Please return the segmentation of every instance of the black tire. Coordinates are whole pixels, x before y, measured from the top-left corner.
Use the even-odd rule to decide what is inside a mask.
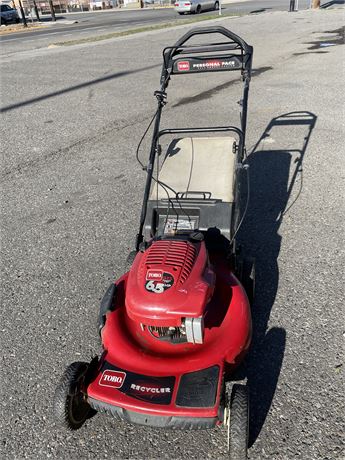
[[[200,14],[201,10],[201,5],[198,5],[196,9],[196,14]]]
[[[230,421],[229,444],[229,452],[231,460],[247,460],[247,452],[249,433],[249,400],[248,389],[247,385],[233,384],[230,400]]]
[[[179,15],[184,15],[184,12],[178,12]]]
[[[218,10],[219,8],[219,3],[217,0],[214,5],[214,10]]]
[[[18,18],[16,18],[16,22],[15,20],[16,24],[20,23],[20,19]]]
[[[66,369],[59,382],[54,395],[54,404],[53,408],[55,418],[58,424],[69,430],[76,430],[81,427],[89,416],[91,408],[84,398],[81,388],[85,374],[88,368],[88,364],[84,362],[75,362],[66,368]]]

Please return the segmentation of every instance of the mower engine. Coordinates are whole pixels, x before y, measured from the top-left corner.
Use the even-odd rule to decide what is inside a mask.
[[[154,241],[145,252],[141,252],[136,256],[128,277],[126,293],[126,311],[130,319],[140,324],[142,332],[150,335],[160,341],[175,343],[189,342],[195,344],[202,344],[204,333],[204,319],[206,307],[212,296],[215,286],[215,275],[209,263],[205,242],[195,237],[170,238]]]

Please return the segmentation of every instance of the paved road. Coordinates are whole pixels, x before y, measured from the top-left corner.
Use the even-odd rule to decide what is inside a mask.
[[[74,39],[82,38],[94,35],[103,35],[109,33],[126,29],[139,27],[177,20],[182,23],[191,17],[188,15],[179,16],[173,9],[146,9],[138,11],[111,11],[95,13],[57,15],[58,19],[57,24],[34,32],[24,32],[1,36],[0,40],[2,53],[7,53],[45,46],[49,43]],[[223,9],[225,13],[230,11],[236,14],[251,14],[282,10],[287,10],[289,6],[289,0],[252,0],[252,1],[227,4],[224,5]],[[310,0],[300,0],[299,5],[300,9],[309,8]],[[67,25],[63,24],[66,20],[71,21],[77,20],[78,24],[71,24]],[[208,11],[203,14],[209,14]]]
[[[0,218],[1,226],[1,401],[0,405],[1,459],[24,459],[226,459],[225,434],[221,429],[203,432],[166,432],[125,425],[97,414],[77,433],[67,433],[55,426],[51,413],[52,394],[64,366],[75,360],[88,360],[100,350],[95,326],[99,301],[112,279],[124,270],[125,259],[135,236],[145,175],[135,163],[135,148],[156,107],[153,92],[158,86],[162,47],[174,42],[189,26],[79,47],[36,50],[3,58],[1,73],[2,106],[1,141],[2,152]],[[253,311],[254,341],[245,371],[251,386],[251,459],[286,460],[344,459],[342,440],[344,421],[343,387],[344,353],[344,286],[342,278],[344,254],[343,145],[343,80],[329,77],[337,74],[344,52],[342,33],[344,11],[334,11],[262,14],[220,21],[255,46],[254,73],[251,85],[247,144],[249,153],[252,199],[240,238],[246,253],[257,258],[257,295]],[[237,105],[239,86],[226,74],[211,75],[172,80],[162,127],[238,121]]]

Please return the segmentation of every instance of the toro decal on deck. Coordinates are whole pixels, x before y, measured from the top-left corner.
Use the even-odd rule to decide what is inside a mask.
[[[175,376],[157,377],[138,374],[129,371],[125,371],[116,367],[105,361],[102,369],[103,373],[99,381],[99,385],[112,387],[127,395],[140,400],[150,402],[156,404],[170,404],[175,382]]]
[[[124,382],[126,377],[126,373],[121,371],[119,371],[109,370],[109,369],[104,371],[100,379],[99,384],[99,385],[112,387],[117,389],[121,388]]]
[[[167,272],[163,272],[162,270],[148,270],[146,274],[145,289],[149,292],[160,294],[174,285],[174,279],[173,275]]]

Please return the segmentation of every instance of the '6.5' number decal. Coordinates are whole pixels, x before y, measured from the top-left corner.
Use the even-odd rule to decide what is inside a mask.
[[[156,293],[163,293],[164,291],[164,283],[160,283],[151,280],[147,282],[145,287],[146,287],[147,290]]]
[[[145,284],[145,289],[149,292],[156,294],[162,294],[168,289],[172,287],[174,283],[174,278],[172,274],[167,272],[164,272],[156,270],[152,270],[148,272]]]

